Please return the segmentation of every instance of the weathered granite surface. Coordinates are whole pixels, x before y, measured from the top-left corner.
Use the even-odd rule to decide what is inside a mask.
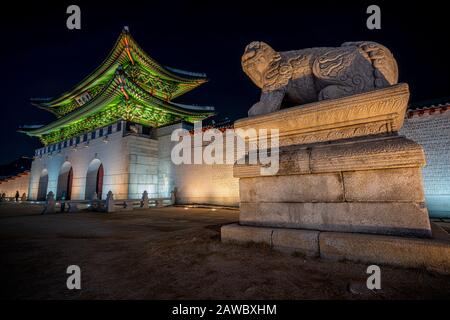
[[[430,237],[431,233],[428,215],[425,205],[421,168],[426,163],[423,151],[419,144],[400,136],[360,138],[352,141],[337,141],[332,143],[281,147],[280,152],[280,168],[276,176],[262,176],[259,165],[234,165],[234,176],[240,178],[240,223],[244,225],[252,225],[348,232],[359,232],[423,237]]]
[[[280,110],[275,112],[254,117],[244,118],[235,122],[235,128],[244,130],[253,129],[279,129],[280,146],[304,144],[339,140],[365,136],[395,133],[402,127],[409,98],[409,89],[407,84],[399,84],[387,88],[375,90],[364,94],[358,94],[344,98],[322,101]]]
[[[255,203],[241,202],[239,223],[242,225],[293,228],[326,231],[353,232],[420,237],[431,237],[429,218],[424,204],[412,202],[261,202]]]
[[[273,229],[272,236],[272,247],[278,250],[288,252],[298,252],[310,256],[319,257],[319,236],[320,232],[311,230],[304,230],[282,229]]]
[[[268,176],[263,179],[257,177],[240,179],[240,199],[241,203],[280,202],[315,202],[319,201],[334,202],[344,201],[344,193],[341,175],[334,173],[328,174],[316,174],[273,176]]]
[[[386,169],[422,167],[426,164],[425,154],[421,146],[413,141],[400,136],[390,135],[391,136],[361,138],[337,141],[330,143],[320,144],[284,146],[279,148],[279,170],[277,175],[324,173],[373,170]],[[238,178],[261,176],[261,165],[257,164],[247,164],[235,164],[233,170],[234,176]]]
[[[237,225],[238,224],[230,224],[222,227],[221,230],[221,237],[222,241],[234,241],[246,243],[247,242],[263,243],[272,246],[272,236],[273,230],[268,228],[255,228]]]
[[[336,260],[350,260],[368,263],[372,263],[389,264],[397,266],[413,268],[424,268],[432,271],[446,274],[450,274],[450,237],[445,231],[439,230],[446,234],[442,237],[436,237],[433,239],[422,239],[398,237],[361,234],[351,234],[331,232],[324,232],[320,233],[319,238],[320,254],[322,258]],[[439,234],[438,226],[434,226],[433,230],[433,234]]]
[[[391,201],[396,202],[400,201],[422,203],[425,201],[421,171],[419,167],[404,168],[361,171],[353,171],[343,172],[343,183],[345,190],[345,199],[350,202],[373,201]]]
[[[408,201],[421,203],[425,201],[422,184],[420,169],[416,168],[403,168],[372,170],[342,172],[342,174],[336,173],[297,174],[269,176],[264,179],[258,179],[258,177],[240,177],[240,198],[241,202],[341,202],[386,201]]]
[[[243,119],[235,123],[236,129],[279,129],[280,147],[278,151],[279,169],[275,176],[262,175],[261,164],[235,164],[233,170],[234,176],[240,179],[240,224],[244,225],[329,231],[352,232],[419,237],[431,237],[431,230],[424,197],[421,169],[426,163],[422,147],[415,142],[397,134],[402,125],[409,95],[407,84],[402,84],[345,98],[318,102],[305,106],[292,108],[265,115]],[[373,132],[367,129],[372,127],[381,129]]]
[[[248,164],[248,155],[234,165],[233,172],[240,185],[240,213],[239,224],[222,226],[222,241],[262,242],[278,249],[295,251],[327,258],[348,259],[366,262],[387,263],[410,267],[427,267],[450,274],[450,241],[437,241],[433,236],[424,197],[421,169],[426,163],[422,146],[397,134],[402,125],[409,98],[409,90],[407,84],[391,85],[397,82],[396,64],[388,50],[377,44],[372,45],[373,53],[380,53],[379,60],[370,65],[373,78],[367,73],[359,88],[357,82],[345,83],[349,79],[357,79],[358,72],[369,72],[369,66],[359,60],[361,51],[352,57],[350,51],[325,50],[329,56],[322,59],[320,50],[313,49],[300,52],[277,53],[264,43],[254,43],[247,48],[243,58],[243,69],[263,91],[261,99],[249,112],[250,117],[235,122],[235,127],[246,142],[246,146],[266,154],[267,144],[262,145],[248,132],[275,129],[279,131],[279,150],[270,150],[271,155],[279,158],[279,170],[270,176],[262,170],[264,163]],[[281,110],[281,101],[291,98],[298,103],[311,103]],[[312,64],[301,65],[305,54]],[[328,83],[322,75],[331,76],[335,82]],[[322,83],[318,92],[311,82]],[[333,61],[340,53],[342,61]],[[349,44],[362,50],[360,44]],[[382,74],[386,80],[377,82]],[[346,85],[350,85],[343,91],[339,91]]]
[[[235,224],[229,224],[221,227],[221,240],[224,242],[245,242],[262,243],[282,251],[289,252],[296,252],[310,256],[319,256],[319,231],[290,229],[272,228],[252,227]]]
[[[318,256],[324,259],[333,260],[350,260],[364,263],[387,264],[410,268],[424,268],[428,270],[445,274],[450,274],[450,235],[436,225],[432,225],[434,238],[428,239],[368,234],[316,231],[296,229],[242,226],[238,224],[231,224],[221,227],[221,237],[223,242],[248,242],[263,243],[283,252],[294,252],[311,256]]]

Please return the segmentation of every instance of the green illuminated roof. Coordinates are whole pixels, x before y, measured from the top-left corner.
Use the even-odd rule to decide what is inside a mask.
[[[123,119],[155,127],[162,126],[180,120],[191,121],[200,120],[214,114],[214,108],[185,105],[172,102],[173,99],[199,86],[207,81],[205,75],[201,74],[188,72],[161,66],[146,54],[133,39],[125,27],[108,56],[98,68],[69,91],[55,98],[49,99],[32,99],[32,104],[51,112],[57,116],[56,120],[47,125],[39,127],[31,127],[20,131],[32,136],[38,136],[44,144],[54,143],[114,122]]]

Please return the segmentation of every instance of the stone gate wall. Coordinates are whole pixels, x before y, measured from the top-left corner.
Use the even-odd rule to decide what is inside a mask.
[[[450,111],[448,106],[442,107],[436,108],[430,108],[414,110],[409,110],[403,127],[399,133],[421,144],[425,151],[427,164],[423,169],[423,175],[425,194],[427,206],[431,217],[450,217]]]
[[[0,195],[4,193],[6,197],[14,197],[18,190],[21,197],[25,193],[28,197],[28,188],[30,176],[29,171],[24,172],[19,174],[13,177],[8,178],[0,181]]]

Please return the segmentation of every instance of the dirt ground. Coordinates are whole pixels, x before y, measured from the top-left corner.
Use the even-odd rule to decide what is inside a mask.
[[[382,289],[374,293],[365,287],[367,265],[348,262],[333,262],[276,252],[264,246],[224,244],[220,242],[220,225],[238,221],[238,210],[200,208],[154,208],[129,212],[101,213],[80,213],[39,215],[42,207],[22,204],[0,204],[0,270],[2,277],[1,299],[413,299],[450,298],[450,277],[423,271],[382,266]],[[68,290],[66,286],[66,267],[76,264],[81,268],[81,290]]]

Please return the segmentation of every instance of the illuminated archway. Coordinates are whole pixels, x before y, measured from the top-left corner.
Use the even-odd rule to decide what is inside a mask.
[[[63,196],[64,197],[66,201],[71,199],[72,184],[73,176],[73,172],[71,163],[66,161],[61,167],[58,178],[57,191],[56,195],[56,199],[60,200]]]
[[[39,179],[37,195],[37,200],[40,201],[46,200],[47,191],[48,183],[48,173],[47,169],[43,169],[40,175]]]
[[[86,176],[85,199],[91,199],[96,192],[98,200],[102,198],[103,188],[103,183],[104,169],[102,164],[99,159],[93,159],[89,165]]]

